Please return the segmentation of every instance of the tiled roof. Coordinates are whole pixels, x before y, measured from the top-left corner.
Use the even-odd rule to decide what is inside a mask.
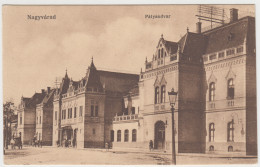
[[[51,90],[50,91],[48,94],[46,94],[41,103],[47,104],[48,103],[52,103],[54,94],[56,90],[55,89],[53,89]]]
[[[207,36],[207,46],[205,52],[205,54],[208,54],[226,49],[238,46],[243,44],[246,37],[247,37],[248,25],[248,18],[250,17],[246,17],[234,22],[230,23],[216,28],[203,33],[203,34]]]
[[[206,42],[206,37],[204,35],[195,33],[187,32],[187,33],[179,42],[181,49],[181,51],[184,57],[188,55],[193,57],[197,57],[199,61],[200,56],[205,52]]]
[[[103,71],[99,70],[98,72],[100,77],[100,81],[102,85],[104,85],[106,91],[117,93],[123,93],[123,94],[129,91],[132,87],[138,83],[139,79],[139,75],[134,74],[130,74],[113,72]]]
[[[27,105],[29,106],[27,107],[34,107],[38,104],[42,102],[43,99],[46,94],[44,93],[35,93],[30,99]]]
[[[166,48],[167,51],[171,54],[173,54],[177,52],[178,48],[178,44],[175,42],[164,40],[165,43],[164,44]]]

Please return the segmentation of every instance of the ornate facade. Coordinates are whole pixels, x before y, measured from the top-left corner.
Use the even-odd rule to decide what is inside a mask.
[[[166,41],[162,36],[159,41],[151,61],[145,61],[145,72],[141,71],[138,86],[135,90],[129,92],[124,98],[127,108],[114,117],[112,134],[115,134],[111,139],[114,147],[148,148],[150,139],[154,142],[154,148],[167,151],[171,151],[172,139],[172,123],[175,123],[175,129],[176,147],[179,153],[207,152],[220,152],[218,153],[237,152],[251,154],[257,154],[256,93],[256,65],[255,42],[255,19],[252,17],[245,17],[240,19],[237,16],[233,16],[229,23],[201,33],[201,22],[197,23],[197,33],[188,32],[177,42]],[[168,93],[173,87],[178,93],[175,108],[175,121],[171,122],[171,112],[168,97]],[[231,15],[237,15],[236,9],[231,9]],[[130,112],[138,108],[138,112]]]

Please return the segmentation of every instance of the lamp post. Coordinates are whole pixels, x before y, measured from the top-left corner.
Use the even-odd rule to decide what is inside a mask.
[[[176,157],[175,142],[175,135],[174,128],[175,130],[174,125],[174,108],[178,92],[174,92],[174,89],[172,88],[171,92],[168,92],[170,105],[171,106],[172,118],[172,162],[175,166],[176,164]]]

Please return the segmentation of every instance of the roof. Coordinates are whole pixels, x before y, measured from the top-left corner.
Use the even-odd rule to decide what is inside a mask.
[[[112,72],[99,70],[98,72],[100,77],[100,81],[102,85],[104,85],[106,92],[108,91],[110,92],[123,93],[123,94],[128,92],[132,87],[138,83],[139,79],[139,75],[135,74],[131,74]]]
[[[51,89],[53,90],[50,90],[50,92],[44,96],[44,97],[41,103],[45,104],[50,103],[52,103],[54,94],[56,90],[55,89]]]
[[[245,39],[246,39],[248,30],[248,18],[250,17],[244,17],[246,18],[242,18],[237,21],[229,23],[211,30],[202,33],[207,36],[207,46],[205,52],[205,54],[208,54],[226,49],[238,46],[243,44]]]
[[[36,107],[37,104],[41,103],[46,94],[45,92],[43,93],[35,93],[30,99],[27,105],[29,106],[27,107]]]
[[[178,44],[175,42],[164,40],[165,44],[164,42],[165,47],[168,52],[168,53],[173,54],[177,52],[178,48]]]
[[[179,43],[181,49],[181,53],[185,56],[187,56],[187,55],[200,58],[200,56],[204,53],[206,45],[206,36],[205,36],[202,34],[188,32],[179,40],[178,44]]]

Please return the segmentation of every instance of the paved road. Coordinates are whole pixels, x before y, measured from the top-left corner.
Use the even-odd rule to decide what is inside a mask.
[[[48,147],[38,148],[26,147],[22,150],[7,150],[4,159],[4,163],[7,165],[60,165],[64,164],[69,165],[139,165],[145,165],[154,164],[152,165],[161,164],[170,164],[171,159],[171,155],[150,153],[138,153],[118,151],[110,151],[108,152],[104,150],[75,149],[71,148],[58,148]],[[188,155],[184,155],[180,156],[177,156],[177,164],[227,164],[251,164],[257,163],[257,158],[227,158],[198,156]]]

